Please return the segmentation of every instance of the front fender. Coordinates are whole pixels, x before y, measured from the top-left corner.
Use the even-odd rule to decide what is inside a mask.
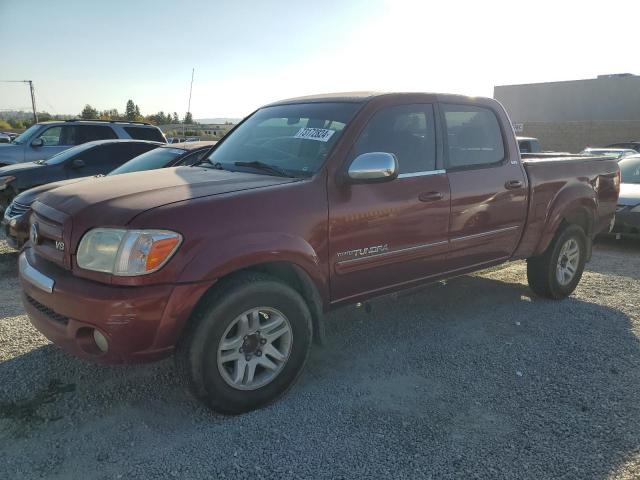
[[[290,263],[302,269],[312,280],[323,300],[329,299],[328,273],[324,271],[323,267],[326,263],[315,249],[304,239],[300,237],[278,232],[266,232],[227,238],[223,244],[211,245],[203,241],[193,250],[194,254],[181,273],[179,279],[179,283],[186,283],[216,280],[237,271],[267,263],[278,262]]]
[[[550,204],[545,223],[545,227],[535,251],[536,256],[543,253],[547,249],[557,232],[563,220],[579,218],[583,218],[586,223],[585,227],[587,236],[591,236],[591,231],[593,227],[597,210],[597,196],[595,190],[588,184],[580,183],[567,186],[560,190]]]

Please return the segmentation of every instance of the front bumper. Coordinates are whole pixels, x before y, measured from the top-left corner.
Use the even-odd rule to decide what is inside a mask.
[[[5,237],[8,244],[13,248],[18,250],[21,249],[29,238],[29,215],[24,214],[13,218],[4,217],[0,223],[0,228]]]
[[[617,234],[640,235],[640,212],[633,212],[631,211],[634,206],[619,206],[616,213],[614,227],[610,233]]]
[[[50,340],[68,352],[79,357],[105,363],[123,363],[153,361],[171,354],[184,324],[196,303],[213,282],[184,285],[163,285],[140,287],[125,287],[108,285],[76,277],[69,272],[36,257],[30,247],[21,253],[19,260],[23,303],[33,325]],[[93,331],[98,330],[108,340],[108,350],[103,353],[94,342]]]

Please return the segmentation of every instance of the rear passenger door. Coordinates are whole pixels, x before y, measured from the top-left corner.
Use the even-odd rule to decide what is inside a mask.
[[[495,111],[485,106],[448,104],[440,104],[441,118],[445,133],[444,137],[445,163],[451,190],[451,209],[449,267],[453,270],[474,266],[510,257],[515,249],[521,235],[526,215],[527,188],[526,177],[517,153],[504,139],[513,133],[505,131]]]
[[[385,152],[394,154],[398,160],[400,173],[397,179],[382,183],[354,184],[343,185],[330,194],[329,217],[330,261],[332,269],[331,288],[333,302],[348,300],[363,294],[376,293],[418,280],[435,276],[445,269],[449,220],[449,187],[446,175],[438,164],[435,110],[432,104],[407,104],[380,108],[369,120],[348,156],[347,165],[360,154],[371,152]]]

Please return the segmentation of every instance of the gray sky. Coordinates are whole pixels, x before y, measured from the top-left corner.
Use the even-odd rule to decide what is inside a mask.
[[[634,26],[640,12],[640,1],[577,2],[568,0],[508,1],[347,0],[301,1],[269,1],[249,0],[219,1],[113,0],[102,2],[70,0],[0,0],[0,45],[5,49],[0,69],[0,79],[33,79],[39,109],[62,114],[78,114],[87,102],[99,109],[116,108],[122,111],[128,98],[135,100],[144,114],[166,111],[186,112],[191,68],[196,68],[191,111],[196,118],[246,115],[259,105],[278,99],[314,93],[360,90],[435,91],[490,96],[494,85],[589,78],[606,73],[637,72],[638,31]],[[0,109],[31,108],[27,88],[22,85],[0,83]]]

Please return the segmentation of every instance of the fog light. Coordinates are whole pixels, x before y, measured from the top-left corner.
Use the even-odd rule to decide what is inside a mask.
[[[93,337],[96,344],[99,349],[103,352],[107,352],[108,350],[108,342],[105,336],[100,332],[98,330],[94,330],[93,333]]]

